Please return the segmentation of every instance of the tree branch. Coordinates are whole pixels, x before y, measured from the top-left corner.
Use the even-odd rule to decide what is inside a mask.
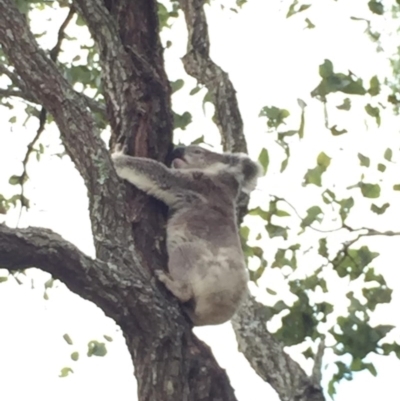
[[[0,89],[0,97],[18,97],[28,101],[32,103],[40,103],[30,91],[28,90],[26,85],[22,79],[16,73],[11,71],[4,65],[0,63],[0,75],[6,75],[11,81],[14,87],[19,89],[6,88],[8,89]],[[101,103],[89,97],[83,93],[76,92],[77,95],[83,97],[92,111],[100,113],[104,116],[106,116],[106,111],[105,106]]]
[[[110,266],[98,260],[94,260],[84,254],[72,244],[66,241],[59,235],[50,230],[42,228],[12,229],[0,223],[0,268],[5,268],[11,271],[35,267],[47,272],[64,283],[72,291],[102,307],[112,317],[116,320],[120,320],[122,315],[127,314],[127,310],[119,310],[117,303],[122,304],[121,297],[114,288],[115,280],[110,273]]]
[[[13,89],[9,88],[10,89],[4,89],[0,88],[0,98],[17,97],[28,101],[34,103],[36,103],[36,99],[34,99],[34,97],[29,94],[25,93],[22,91],[17,89]]]
[[[31,103],[39,104],[38,100],[30,93],[27,91],[23,91],[20,89],[14,89],[10,88],[4,89],[0,88],[0,98],[17,97],[27,101]],[[83,97],[87,103],[89,108],[94,112],[100,113],[102,116],[106,117],[106,109],[104,105],[94,99],[89,97],[83,93],[77,93],[78,95]]]
[[[267,331],[266,326],[268,319],[265,306],[255,300],[253,296],[249,296],[238,312],[231,321],[234,329],[240,350],[244,355],[258,375],[271,385],[277,392],[282,401],[323,401],[325,400],[319,383],[314,383],[313,377],[308,377],[298,363],[292,360],[290,356],[286,354],[281,343],[274,338],[272,334]]]
[[[92,228],[97,252],[108,255],[105,249],[107,241],[114,239],[116,235],[121,241],[126,242],[130,235],[128,225],[124,216],[125,207],[123,193],[123,188],[114,171],[108,152],[97,131],[95,123],[88,109],[88,104],[84,98],[76,93],[58,70],[56,66],[38,46],[27,24],[26,20],[20,13],[12,0],[0,0],[0,40],[3,50],[14,67],[16,72],[41,104],[52,114],[59,128],[64,145],[68,154],[71,158],[85,181],[89,194]]]
[[[215,109],[215,114],[216,122],[221,134],[224,150],[232,152],[242,152],[247,153],[247,147],[243,131],[243,123],[239,109],[235,90],[232,83],[229,78],[228,74],[212,61],[209,55],[209,45],[208,28],[205,13],[203,8],[204,0],[179,0],[180,5],[184,13],[189,35],[187,53],[183,58],[183,63],[187,73],[197,79],[199,83],[205,85],[212,96]]]

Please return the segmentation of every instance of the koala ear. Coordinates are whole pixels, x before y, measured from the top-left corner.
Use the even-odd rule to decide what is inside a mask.
[[[255,162],[248,157],[241,154],[241,162],[243,178],[242,187],[242,191],[249,194],[256,188],[257,183],[257,179],[263,175],[263,169],[261,165],[257,162]]]
[[[242,191],[249,194],[254,190],[257,184],[257,179],[263,175],[263,168],[259,163],[252,160],[244,153],[237,153],[233,154],[224,154],[225,159],[225,163],[229,165],[229,169],[233,174],[239,183]]]

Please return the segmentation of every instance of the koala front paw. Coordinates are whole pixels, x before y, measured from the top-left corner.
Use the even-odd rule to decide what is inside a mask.
[[[126,144],[122,144],[118,143],[114,145],[114,150],[112,151],[111,158],[114,159],[118,158],[118,157],[126,154],[128,149]]]
[[[171,280],[167,273],[162,270],[155,270],[154,272],[160,282],[166,283],[167,281],[171,281]]]

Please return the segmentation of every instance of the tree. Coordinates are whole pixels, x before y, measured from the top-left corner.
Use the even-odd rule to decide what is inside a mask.
[[[122,328],[133,361],[138,385],[139,399],[236,400],[226,373],[218,366],[208,347],[196,338],[174,299],[154,280],[152,271],[166,266],[163,225],[166,217],[166,207],[119,181],[110,163],[109,152],[99,133],[110,124],[111,144],[126,143],[130,154],[165,161],[171,145],[174,126],[183,128],[190,120],[190,115],[173,113],[171,109],[171,90],[178,90],[182,82],[169,83],[165,70],[159,32],[182,9],[188,30],[188,49],[183,61],[186,72],[208,91],[204,101],[211,101],[215,108],[214,120],[219,129],[225,151],[247,151],[242,121],[234,88],[227,74],[210,59],[208,32],[203,2],[192,0],[181,0],[163,4],[148,0],[128,1],[75,0],[72,5],[59,1],[60,7],[69,7],[69,12],[59,31],[57,43],[48,54],[40,49],[28,25],[31,3],[0,0],[0,42],[4,53],[0,70],[11,81],[1,96],[24,98],[40,119],[37,135],[29,146],[22,175],[11,176],[10,183],[21,185],[22,191],[11,199],[0,198],[2,212],[18,201],[25,208],[29,202],[23,191],[23,185],[28,176],[26,166],[29,154],[41,152],[34,146],[50,117],[56,122],[67,154],[75,164],[87,187],[96,259],[90,258],[55,233],[42,228],[13,229],[0,225],[0,265],[11,271],[33,266],[50,273],[83,298],[91,300]],[[323,260],[320,266],[301,278],[286,277],[290,290],[298,299],[290,305],[281,300],[268,308],[250,296],[233,321],[239,346],[255,371],[275,389],[282,400],[325,400],[321,386],[321,366],[325,345],[322,339],[325,335],[334,340],[333,348],[337,356],[347,352],[353,358],[348,365],[337,359],[337,370],[328,390],[332,395],[336,381],[351,377],[353,371],[368,369],[375,374],[373,365],[364,360],[369,352],[400,353],[398,343],[381,343],[391,326],[370,326],[368,309],[374,310],[377,304],[390,301],[391,292],[384,280],[369,264],[377,255],[364,245],[357,247],[359,238],[382,235],[399,235],[394,231],[383,232],[363,226],[355,230],[346,220],[355,203],[353,197],[341,197],[329,188],[323,188],[322,199],[340,218],[339,230],[346,233],[334,252],[325,232],[312,244]],[[311,294],[328,288],[323,272],[329,269],[335,270],[340,278],[362,279],[367,307],[351,291],[347,294],[350,304],[347,316],[339,316],[328,328],[320,329],[333,310],[331,303],[311,301]],[[327,60],[320,65],[320,82],[311,95],[327,106],[328,95],[343,93],[349,96],[378,95],[380,83],[377,77],[371,77],[369,90],[351,73],[345,74],[336,72],[331,61]],[[287,110],[273,106],[264,107],[261,114],[285,155],[281,167],[282,173],[287,168],[291,149],[289,139],[294,136],[304,138],[306,102],[300,101],[300,128],[282,132],[281,127],[290,116]],[[278,245],[272,258],[259,245],[251,245],[251,238],[244,246],[249,261],[256,259],[260,267],[251,270],[252,280],[257,282],[266,269],[268,258],[272,260],[272,267],[296,270],[301,244]],[[87,46],[87,63],[60,62],[58,58],[67,26],[77,13],[77,24],[86,24],[97,47]],[[271,239],[288,238],[288,228],[276,221],[289,215],[290,204],[284,199],[272,196],[268,205],[251,209],[250,214],[265,222],[265,229]],[[303,343],[310,337],[319,347],[304,352],[315,362],[311,377],[284,351],[284,347]],[[304,175],[304,184],[321,187],[322,178],[332,159],[321,151],[314,166]],[[296,224],[302,231],[312,229],[324,218],[325,208],[314,204]],[[367,199],[374,199],[380,195],[380,185],[362,180],[355,185]],[[274,334],[267,330],[267,322],[281,313],[282,325]],[[379,123],[380,108],[367,102],[364,110]],[[97,90],[92,98],[74,89],[76,83]],[[296,0],[289,8],[288,17],[307,9],[308,5],[299,6]],[[333,136],[344,135],[344,131],[329,123],[326,116],[326,127]],[[268,169],[269,154],[265,148],[260,155],[260,162]],[[338,110],[350,109],[350,98],[345,98]],[[372,213],[384,213],[388,206],[374,206]],[[362,166],[369,165],[369,158],[360,153],[359,159]],[[241,231],[244,240],[248,240],[250,230],[243,227]],[[370,9],[379,14],[378,2],[371,2]],[[247,201],[240,202],[240,215],[243,216]],[[365,282],[374,282],[381,286],[368,287]],[[389,162],[393,155],[388,151],[385,157]]]

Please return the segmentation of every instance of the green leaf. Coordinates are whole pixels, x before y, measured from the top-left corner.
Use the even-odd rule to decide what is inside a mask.
[[[361,79],[355,80],[353,74],[349,73],[346,75],[342,73],[333,73],[333,66],[331,60],[325,60],[323,64],[319,66],[319,72],[322,79],[318,86],[310,93],[314,97],[321,97],[323,100],[330,93],[334,93],[339,91],[348,94],[360,95],[364,95],[366,92]]]
[[[329,59],[325,59],[323,65],[322,63],[319,67],[319,75],[323,78],[328,78],[333,75],[333,64]]]
[[[369,268],[369,269],[365,274],[365,282],[368,282],[375,281],[381,285],[382,286],[386,286],[386,282],[382,275],[378,274],[377,276],[375,273],[375,272],[374,268]]]
[[[366,369],[368,369],[373,376],[375,377],[377,376],[377,372],[375,366],[371,363],[365,363],[364,365]]]
[[[103,336],[108,342],[112,342],[113,340],[113,338],[112,337],[107,335],[103,335]]]
[[[61,371],[59,377],[66,377],[71,373],[73,373],[73,370],[72,369],[68,367],[64,367]]]
[[[54,278],[52,277],[44,283],[44,285],[45,289],[52,288],[54,283]]]
[[[71,353],[71,359],[74,361],[78,361],[79,357],[79,353],[78,352],[75,352]]]
[[[335,352],[340,355],[347,353],[353,356],[353,358],[362,360],[371,352],[376,352],[379,347],[378,343],[383,339],[390,330],[392,330],[393,326],[384,325],[372,327],[368,324],[368,321],[362,320],[353,312],[346,317],[342,316],[338,317],[337,322],[338,330],[330,330],[330,332],[338,343],[342,344],[341,351],[336,347]],[[358,307],[363,306],[352,296],[352,300],[356,301]]]
[[[202,88],[200,86],[196,86],[196,87],[192,89],[189,93],[190,96],[192,96],[199,92]]]
[[[282,161],[280,170],[281,174],[287,167],[289,159],[287,157],[284,161]]]
[[[370,165],[370,160],[369,158],[365,156],[360,153],[358,153],[358,157],[360,161],[360,165],[362,166],[369,167]]]
[[[310,359],[314,360],[314,358],[315,356],[313,351],[311,347],[309,347],[304,351],[301,353],[304,355],[306,359]]]
[[[316,221],[321,222],[322,220],[321,216],[323,213],[320,207],[318,206],[311,206],[307,211],[307,215],[303,220],[301,223],[301,227],[304,228],[311,225],[312,223]]]
[[[267,265],[263,264],[255,271],[249,270],[249,274],[250,278],[251,281],[257,283],[257,280],[261,277],[265,270],[266,266]]]
[[[8,281],[8,277],[6,276],[0,276],[0,283],[2,283]]]
[[[298,11],[299,12],[300,12],[307,10],[310,6],[311,8],[311,4],[304,4],[302,5],[301,5]]]
[[[370,87],[368,91],[368,92],[371,96],[375,96],[379,94],[380,92],[380,83],[378,78],[376,77],[378,76],[375,76],[371,78],[370,83]]]
[[[76,20],[76,22],[75,22],[77,26],[86,26],[86,24],[84,20],[80,14],[78,13]]]
[[[329,204],[330,204],[335,201],[336,198],[334,193],[328,189],[321,194],[324,203]]]
[[[271,213],[266,211],[265,211],[259,207],[249,210],[248,214],[251,215],[256,215],[267,221],[270,221],[271,217]]]
[[[185,130],[188,125],[192,122],[192,116],[189,112],[185,111],[182,115],[176,114],[178,113],[173,112],[174,122],[174,128],[179,128],[183,130]]]
[[[30,204],[29,199],[24,196],[21,196],[20,199],[21,205],[24,207],[29,208]]]
[[[73,343],[73,342],[69,335],[68,334],[64,334],[63,336],[64,340],[68,343],[66,344],[72,345]]]
[[[309,169],[305,175],[304,178],[304,185],[313,184],[320,187],[322,185],[322,181],[321,176],[324,172],[325,170],[319,166],[317,166],[313,169]]]
[[[337,107],[336,105],[337,109],[347,111],[351,109],[351,102],[349,98],[346,98],[344,99],[342,104],[338,106]]]
[[[371,288],[363,288],[362,291],[363,295],[367,300],[367,307],[373,312],[378,304],[386,303],[390,303],[391,299],[392,291],[390,288],[384,287],[375,287]]]
[[[319,240],[319,244],[318,253],[322,256],[326,258],[328,258],[328,251],[327,244],[327,240],[326,238],[322,238],[320,239]]]
[[[395,326],[389,325],[379,325],[373,328],[376,333],[378,333],[379,337],[382,338],[386,336],[389,332],[395,328]]]
[[[87,355],[88,357],[95,356],[103,357],[104,356],[107,354],[107,350],[105,345],[104,343],[93,340],[88,343],[88,350]]]
[[[295,130],[290,130],[288,131],[282,132],[278,132],[278,139],[279,141],[283,141],[285,137],[289,136],[293,136],[299,133]]]
[[[378,1],[374,0],[372,0],[368,2],[368,6],[370,10],[371,11],[375,14],[379,15],[383,15],[384,13],[384,8],[382,3]]]
[[[294,251],[289,249],[285,249],[279,248],[275,254],[275,259],[271,267],[274,268],[281,268],[285,266],[288,266],[295,270],[297,269],[297,259]],[[287,250],[291,255],[290,260],[287,256],[286,258],[286,254]]]
[[[371,205],[371,211],[379,215],[383,214],[387,209],[390,205],[389,203],[385,203],[380,207],[374,204]]]
[[[393,190],[396,191],[400,191],[400,184],[396,184],[393,186]]]
[[[321,179],[321,175],[325,172],[327,168],[330,164],[331,159],[323,152],[322,152],[318,155],[317,160],[317,166],[313,169],[309,169],[305,175],[304,178],[304,183],[303,185],[313,184],[319,186],[323,185],[322,184]]]
[[[392,353],[393,351],[396,355],[398,359],[399,358],[400,360],[400,345],[396,343],[386,343],[381,345],[381,347],[384,353],[384,355],[388,355]]]
[[[281,226],[277,226],[269,223],[265,227],[268,233],[270,238],[279,237],[281,236],[282,237],[285,239],[287,239],[288,235],[287,228]]]
[[[384,157],[388,162],[392,161],[392,157],[393,153],[391,149],[389,148],[388,147],[384,153]]]
[[[375,252],[371,252],[367,246],[364,246],[359,249],[350,249],[344,254],[338,254],[332,262],[333,265],[340,278],[349,277],[351,281],[357,279],[363,272],[364,268],[370,264],[372,260],[378,256],[379,254]]]
[[[305,122],[305,111],[303,110],[301,114],[301,117],[299,131],[298,130],[299,137],[301,140],[304,136]]]
[[[284,109],[280,109],[274,106],[270,107],[267,106],[263,107],[259,115],[261,117],[267,117],[268,121],[267,122],[268,127],[273,128],[278,128],[279,125],[284,124],[285,124],[284,120],[290,115],[289,111]]]
[[[380,114],[380,110],[378,107],[374,107],[370,104],[367,104],[365,107],[367,114],[375,118],[376,120],[377,125],[380,126],[381,121]]]
[[[269,155],[267,149],[263,148],[260,153],[258,160],[261,165],[262,166],[264,171],[264,176],[267,172],[269,163]]]
[[[309,18],[307,18],[305,19],[306,25],[307,23],[306,29],[311,29],[315,28],[315,24],[313,24]]]
[[[172,93],[174,93],[179,90],[184,86],[184,80],[182,79],[178,79],[178,80],[170,82],[171,89]],[[159,2],[158,4],[160,4]]]
[[[383,164],[381,163],[380,162],[377,166],[378,171],[383,172],[385,172],[386,168],[387,167]]]
[[[191,142],[191,145],[197,145],[203,143],[204,143],[204,135],[200,136],[200,137],[196,139]]]
[[[297,295],[298,299],[289,310],[289,314],[285,315],[282,319],[282,326],[275,334],[276,338],[282,342],[286,346],[290,346],[298,344],[304,341],[306,337],[313,337],[318,322],[314,315],[314,311],[310,304],[309,299],[305,291],[294,282],[290,282],[291,291]]]
[[[240,235],[240,236],[243,240],[247,241],[250,233],[250,231],[249,227],[245,226],[241,226],[239,231]]]
[[[363,196],[367,198],[369,198],[374,199],[379,197],[380,195],[380,189],[381,191],[379,184],[374,184],[360,183],[359,185]]]
[[[325,323],[327,320],[327,316],[331,313],[332,313],[334,309],[333,305],[327,302],[323,302],[319,303],[316,303],[315,306],[315,311],[318,316],[321,312],[322,316],[318,320]]]
[[[331,158],[328,156],[323,152],[322,152],[318,155],[317,160],[317,164],[322,167],[326,169],[330,164]]]
[[[266,290],[268,294],[269,292],[269,294],[274,296],[277,295],[277,292],[267,287]]]
[[[331,127],[330,130],[333,136],[339,136],[344,134],[348,132],[346,129],[341,130],[337,130],[336,125],[335,125]]]
[[[296,7],[298,4],[298,0],[294,0],[292,4],[290,6],[288,10],[286,17],[287,18],[291,17],[291,16],[306,10],[310,7],[311,7],[311,4],[304,4],[299,7],[298,8]],[[297,8],[297,10],[295,9]]]
[[[9,184],[12,185],[19,185],[21,183],[22,177],[20,176],[14,175],[9,178]]]
[[[290,216],[290,213],[287,212],[282,210],[277,210],[273,213],[275,216],[282,217],[286,217]]]

